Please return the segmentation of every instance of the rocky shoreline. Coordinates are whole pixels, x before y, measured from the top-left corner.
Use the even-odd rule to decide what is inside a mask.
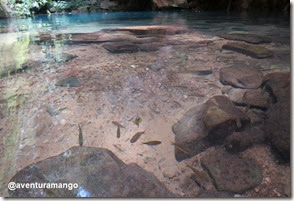
[[[5,0],[0,2],[0,18],[8,18],[12,16],[28,16],[37,14],[66,13],[87,13],[100,12],[123,11],[156,11],[179,10],[208,11],[225,11],[229,13],[241,13],[245,14],[252,13],[286,13],[286,14],[290,12],[290,3],[286,0],[270,0],[262,1],[240,0],[233,1],[229,0],[214,1],[212,0],[177,0],[100,0],[78,1],[55,1],[42,3],[38,3],[34,7],[31,4],[25,5],[25,2],[17,1],[11,3]],[[26,9],[26,7],[31,6],[26,12],[20,10],[21,5]]]

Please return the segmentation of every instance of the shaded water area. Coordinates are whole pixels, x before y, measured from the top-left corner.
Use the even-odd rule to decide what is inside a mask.
[[[189,109],[202,105],[216,95],[222,95],[230,98],[238,108],[250,118],[250,127],[258,126],[267,127],[266,120],[273,103],[274,88],[269,93],[263,81],[269,73],[290,73],[290,24],[288,16],[239,16],[222,13],[198,12],[119,12],[113,13],[79,14],[63,14],[22,19],[0,20],[0,158],[0,183],[1,195],[9,195],[6,186],[10,179],[20,170],[31,164],[62,153],[71,147],[79,145],[79,124],[83,134],[83,146],[107,148],[125,163],[135,163],[144,169],[154,174],[175,196],[196,197],[203,193],[203,189],[209,191],[211,196],[222,197],[218,194],[221,188],[207,162],[200,162],[201,158],[213,151],[223,148],[224,142],[208,143],[206,139],[193,144],[201,147],[200,151],[188,150],[193,156],[187,157],[177,153],[191,148],[189,139],[190,127],[194,122],[187,123],[183,127],[175,125]],[[272,142],[270,137],[264,137],[260,141],[252,143],[238,154],[242,159],[255,160],[260,167],[262,174],[262,180],[244,191],[224,190],[234,196],[257,197],[290,197],[290,164],[279,163],[275,152],[271,146]],[[234,66],[255,69],[250,80],[230,80],[230,75],[221,78],[221,69]],[[192,165],[202,171],[210,170],[211,181],[204,184],[193,179],[193,171],[187,165]],[[237,117],[237,128],[246,124],[247,118]],[[145,131],[135,143],[129,142],[135,133]],[[255,90],[250,100],[243,100],[247,90]],[[156,140],[162,143],[151,146],[141,143]],[[120,134],[114,121],[121,123]],[[200,135],[205,136],[207,132],[199,129]],[[170,142],[183,144],[177,147]],[[195,139],[203,139],[196,134]],[[250,83],[257,86],[247,87]],[[274,98],[279,99],[276,93]]]

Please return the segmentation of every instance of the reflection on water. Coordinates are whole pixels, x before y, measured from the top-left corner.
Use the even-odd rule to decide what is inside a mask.
[[[202,13],[192,12],[114,12],[112,13],[77,14],[60,14],[37,16],[33,18],[9,20],[1,20],[0,24],[2,32],[13,31],[45,32],[89,32],[98,31],[102,29],[117,26],[148,25],[169,24],[186,25],[196,29],[205,29],[214,27],[214,26],[223,28],[240,29],[246,30],[246,25],[256,25],[261,26],[260,29],[272,26],[282,27],[289,26],[289,21],[288,17],[278,16],[261,17],[259,16],[248,16],[244,17],[240,16],[228,15],[225,13],[206,12]]]

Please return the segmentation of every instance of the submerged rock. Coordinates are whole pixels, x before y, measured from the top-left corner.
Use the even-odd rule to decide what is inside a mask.
[[[235,104],[244,106],[255,107],[263,109],[267,109],[269,106],[270,99],[268,94],[262,90],[260,89],[232,89],[229,94],[230,100],[235,103]]]
[[[289,86],[288,96],[287,98],[285,97],[271,107],[268,113],[268,118],[266,122],[266,130],[269,136],[270,140],[271,143],[276,150],[281,154],[282,158],[286,160],[290,160],[291,138],[291,126],[290,122],[291,122],[290,91],[290,88]]]
[[[62,53],[58,59],[57,58],[58,62],[64,62],[65,63],[70,61],[78,57],[79,56],[67,53]]]
[[[220,69],[220,79],[221,83],[230,85],[234,87],[248,89],[255,89],[260,87],[262,83],[263,79],[262,74],[258,69],[250,67],[240,66],[231,66],[233,67],[228,67]]]
[[[270,142],[275,150],[280,154],[281,158],[287,161],[290,159],[291,137],[291,123],[290,125],[291,109],[290,101],[291,99],[291,78],[290,73],[284,72],[277,72],[271,73],[266,75],[264,81],[265,88],[270,94],[272,98],[272,104],[268,112],[268,117],[265,122],[266,128],[267,134],[268,132]]]
[[[243,127],[249,122],[249,118],[240,110],[227,98],[224,96],[215,96],[209,100],[204,104],[193,108],[187,111],[184,115],[178,122],[173,125],[172,129],[175,135],[175,156],[178,161],[180,161],[193,156],[199,153],[216,144],[222,144],[227,136],[231,134],[235,131]]]
[[[56,86],[63,87],[79,87],[80,85],[80,83],[76,76],[69,76],[71,77],[67,77],[58,81],[57,80]]]
[[[255,44],[268,43],[272,42],[271,41],[270,39],[263,36],[258,35],[254,34],[238,33],[233,33],[229,34],[224,34],[220,35],[220,37],[225,39],[232,40],[242,41]]]
[[[264,80],[265,90],[267,90],[270,94],[272,97],[272,102],[275,103],[279,101],[286,101],[291,99],[289,99],[290,89],[291,77],[290,73],[286,72],[273,72],[275,73],[270,73],[265,76],[264,75]]]
[[[234,197],[234,193],[225,192],[225,191],[209,190],[204,190],[206,191],[202,191],[200,195],[196,197],[203,198],[219,198],[217,199],[222,198],[232,198]]]
[[[244,131],[240,132],[235,132],[226,139],[225,143],[225,147],[228,152],[233,153],[241,152],[245,150],[255,144],[260,144],[264,142],[265,140],[265,135],[264,131],[260,128],[256,127],[257,128],[249,128]]]
[[[227,153],[224,149],[220,148],[215,150],[207,155],[204,156],[201,160],[202,164],[209,172],[214,181],[216,186],[218,190],[231,192],[234,193],[243,193],[255,187],[261,183],[263,177],[260,169],[256,163],[250,160],[244,159],[239,158],[238,156]]]
[[[231,134],[238,129],[240,129],[246,125],[249,121],[249,117],[243,112],[234,105],[227,97],[223,96],[214,96],[205,103],[207,108],[204,114],[203,118],[204,124],[208,134],[208,138],[211,143],[216,144],[220,144],[224,141],[227,136]]]
[[[78,184],[78,188],[74,188],[71,190],[58,188],[60,189],[37,188],[33,189],[17,189],[14,191],[9,190],[9,196],[12,197],[109,197],[136,197],[140,198],[155,197],[171,197],[172,195],[163,184],[159,182],[153,174],[146,171],[136,164],[126,164],[116,157],[113,153],[108,150],[100,148],[80,147],[74,147],[57,156],[49,158],[29,166],[20,171],[12,178],[10,182],[23,183],[74,183]]]
[[[134,53],[139,51],[139,47],[138,45],[127,42],[110,42],[102,45],[106,50],[112,53]]]
[[[189,29],[185,26],[178,26],[160,25],[151,25],[147,26],[139,26],[121,27],[101,30],[108,33],[110,32],[127,31],[137,35],[172,35],[186,33],[188,30]]]
[[[259,59],[272,57],[273,55],[273,54],[270,50],[265,47],[256,45],[249,44],[236,42],[229,42],[222,46],[222,48],[226,50],[230,50],[247,55],[248,56]]]
[[[209,142],[205,138],[207,137],[207,133],[205,131],[203,121],[203,115],[205,111],[205,105],[201,105],[190,109],[183,116],[178,122],[173,125],[172,129],[175,135],[175,142],[177,146],[175,146],[175,156],[178,161],[180,161],[193,156],[205,150],[210,146]]]

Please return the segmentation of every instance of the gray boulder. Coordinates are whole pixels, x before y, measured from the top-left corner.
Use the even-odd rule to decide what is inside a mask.
[[[135,197],[139,198],[156,197],[171,197],[172,195],[163,184],[159,182],[153,174],[146,171],[135,164],[125,164],[111,152],[105,149],[100,148],[80,147],[74,147],[57,156],[52,157],[29,166],[20,171],[12,178],[10,182],[21,183],[78,183],[78,188],[69,189],[59,188],[44,188],[24,189],[9,190],[9,196],[12,197],[109,197],[107,198],[116,197]]]
[[[215,96],[210,99],[204,104],[195,107],[187,111],[179,121],[173,125],[172,129],[175,135],[175,155],[177,160],[180,161],[193,156],[205,150],[210,146],[222,144],[226,138],[228,136],[237,130],[242,128],[249,123],[249,117],[234,105],[227,97],[223,96]]]
[[[205,105],[201,105],[192,108],[186,112],[183,116],[178,122],[173,125],[172,129],[175,135],[175,156],[178,161],[180,161],[193,156],[207,149],[210,145],[209,141],[206,140],[207,134],[204,125],[203,120],[203,116],[205,112]]]
[[[223,96],[214,96],[206,102],[206,110],[204,114],[203,119],[206,130],[208,134],[208,140],[213,144],[222,144],[227,136],[233,133],[234,131],[239,130],[249,123],[250,119],[246,114],[234,105],[227,97]]]

